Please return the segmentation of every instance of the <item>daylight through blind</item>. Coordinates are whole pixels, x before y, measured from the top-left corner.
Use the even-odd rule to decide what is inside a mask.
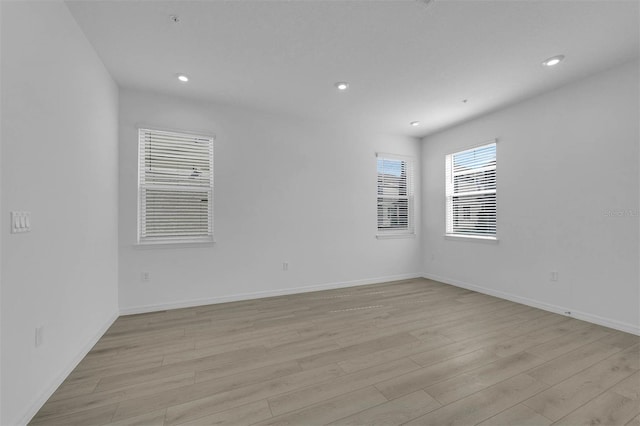
[[[213,233],[212,201],[213,193],[213,137],[145,129],[139,129],[139,238],[140,242],[159,241],[211,241]]]
[[[445,156],[446,157],[446,234],[495,238],[497,232],[496,177],[496,142]]]
[[[379,154],[377,160],[377,226],[379,232],[404,232],[413,233],[413,168],[410,160],[385,156]]]

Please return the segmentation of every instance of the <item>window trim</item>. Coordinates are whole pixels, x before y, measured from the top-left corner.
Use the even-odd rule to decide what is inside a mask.
[[[215,175],[215,135],[207,132],[198,132],[173,129],[160,128],[155,126],[139,125],[137,129],[138,142],[137,147],[138,151],[137,166],[137,236],[135,246],[139,248],[164,248],[197,247],[210,246],[215,242],[214,235],[214,201],[215,187],[214,183]],[[143,162],[140,157],[142,148],[142,136],[146,132],[152,132],[207,139],[210,141],[211,147],[209,160],[211,169],[210,183],[207,189],[210,193],[207,212],[208,212],[210,232],[205,236],[196,236],[188,237],[184,236],[170,237],[142,237],[142,223],[143,219],[142,192],[144,186],[142,182],[142,172]]]
[[[458,234],[444,234],[443,236],[445,240],[460,241],[468,241],[488,243],[498,243],[499,239],[498,237],[484,236],[478,236]]]
[[[444,238],[450,240],[477,242],[493,242],[497,243],[499,241],[497,224],[498,220],[497,201],[497,168],[498,146],[498,139],[494,138],[450,153],[445,155],[445,227]],[[452,159],[454,155],[460,154],[490,145],[495,145],[496,157],[496,186],[494,194],[496,195],[496,209],[495,213],[496,229],[496,233],[493,235],[475,234],[465,234],[450,232],[448,232],[449,212],[449,193],[447,189],[450,183],[454,183],[448,181],[448,170],[450,166],[450,159]],[[453,178],[453,173],[450,177]]]
[[[377,177],[377,163],[378,159],[400,160],[407,163],[407,168],[409,172],[407,178],[407,188],[410,193],[406,196],[408,201],[408,224],[407,229],[394,229],[386,230],[378,228],[377,223],[378,218],[377,211],[378,203],[377,198],[381,198],[377,195],[378,187],[376,182],[376,238],[381,239],[415,238],[416,234],[415,203],[415,183],[416,179],[415,174],[415,167],[416,161],[415,157],[406,155],[394,154],[382,152],[376,152],[376,179]]]

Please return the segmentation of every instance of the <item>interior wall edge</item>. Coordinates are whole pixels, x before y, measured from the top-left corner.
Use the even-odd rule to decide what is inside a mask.
[[[371,278],[356,280],[312,285],[247,293],[241,293],[210,298],[193,299],[172,303],[165,303],[145,305],[120,308],[120,315],[129,315],[200,306],[256,299],[279,296],[298,294],[310,292],[342,288],[356,287],[361,286],[388,282],[422,278],[423,274],[419,273],[410,273],[406,274]]]
[[[89,352],[93,347],[113,324],[119,316],[118,312],[114,312],[104,321],[102,325],[71,361],[68,365],[37,397],[28,410],[20,420],[9,424],[23,425],[27,425],[31,420],[58,388]]]
[[[636,325],[608,318],[603,317],[586,312],[573,310],[572,308],[551,304],[534,299],[518,296],[514,294],[491,289],[478,285],[429,273],[422,273],[423,278],[432,280],[457,287],[466,289],[521,304],[574,318],[620,331],[640,336],[640,324]],[[570,312],[569,316],[566,312]]]

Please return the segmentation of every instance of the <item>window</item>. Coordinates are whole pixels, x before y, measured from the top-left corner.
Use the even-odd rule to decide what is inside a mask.
[[[451,154],[446,156],[446,235],[462,236],[491,239],[496,239],[497,212],[496,207],[496,143],[492,142],[481,146]]]
[[[414,200],[413,177],[413,163],[411,159],[385,154],[377,154],[377,218],[378,236],[387,236],[410,235],[414,234],[414,218],[413,208]]]
[[[213,242],[213,137],[182,133],[144,129],[139,129],[139,177],[138,190],[139,194],[138,235],[138,243]]]

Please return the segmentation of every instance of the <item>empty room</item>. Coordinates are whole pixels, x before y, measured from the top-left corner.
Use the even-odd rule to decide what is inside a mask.
[[[640,2],[633,0],[171,0],[0,0],[0,261],[0,426],[180,425],[539,425],[640,425]]]

